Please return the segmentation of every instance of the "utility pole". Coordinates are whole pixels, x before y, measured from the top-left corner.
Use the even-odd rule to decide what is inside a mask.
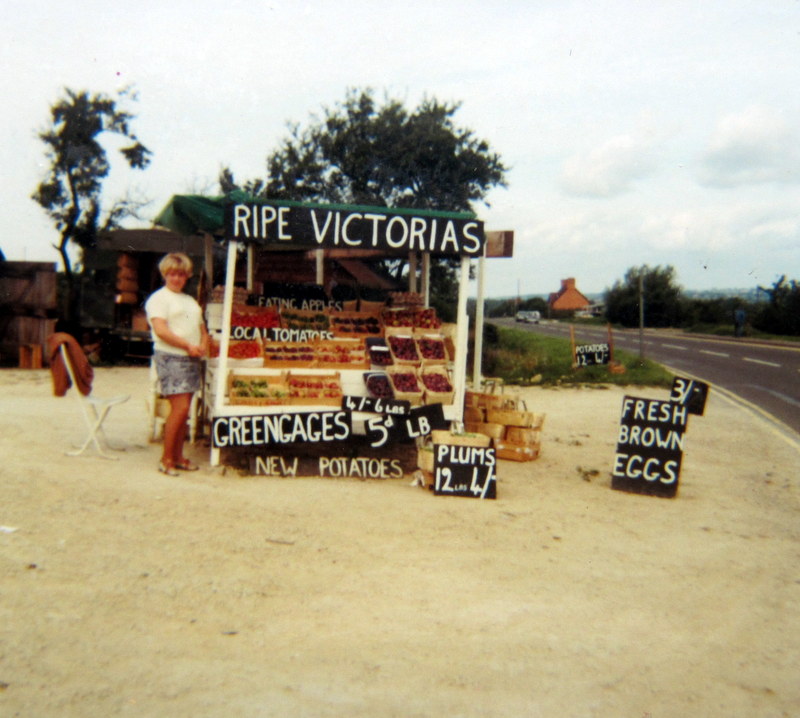
[[[638,280],[639,300],[639,355],[640,361],[644,359],[644,302],[643,281],[644,267],[641,266]]]

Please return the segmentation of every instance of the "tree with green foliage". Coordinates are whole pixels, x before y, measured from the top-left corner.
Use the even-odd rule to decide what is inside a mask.
[[[768,303],[757,313],[752,325],[763,332],[791,336],[800,336],[800,283],[796,280],[787,281],[784,274],[773,284],[772,288],[758,288],[766,293],[769,298]]]
[[[643,292],[644,324],[649,327],[662,327],[679,326],[681,319],[681,290],[676,281],[675,269],[670,265],[664,267],[658,266],[654,268],[645,265],[641,267],[632,267],[628,269],[623,280],[617,280],[611,289],[607,290],[605,295],[606,309],[606,317],[609,322],[627,327],[639,326],[640,306],[640,277]]]
[[[50,126],[37,134],[46,147],[45,152],[49,165],[46,175],[31,196],[42,207],[54,223],[59,235],[59,243],[53,245],[61,255],[70,295],[68,302],[69,312],[73,311],[73,269],[69,251],[72,243],[85,250],[94,246],[98,231],[116,228],[126,217],[138,217],[138,212],[145,202],[128,197],[114,201],[106,213],[102,212],[102,189],[111,167],[106,151],[99,139],[104,135],[115,135],[127,141],[119,150],[128,165],[134,169],[144,169],[149,165],[151,152],[138,140],[131,127],[134,116],[120,106],[127,100],[136,100],[135,96],[127,87],[114,98],[102,93],[76,92],[66,87],[63,96],[50,109]]]
[[[229,169],[223,169],[219,179],[222,192],[243,189],[256,196],[278,199],[463,212],[474,211],[473,203],[482,201],[494,186],[505,186],[506,167],[486,141],[475,137],[473,131],[456,126],[453,118],[461,105],[425,98],[414,110],[408,110],[400,100],[388,98],[382,103],[377,102],[371,89],[347,91],[343,102],[324,110],[321,118],[313,116],[307,126],[290,125],[290,135],[267,160],[268,178],[238,185]],[[454,274],[451,264],[437,263],[438,267],[431,275],[432,303],[438,308],[437,295],[449,308],[455,284]],[[396,262],[391,266],[396,277],[401,272],[405,262]]]

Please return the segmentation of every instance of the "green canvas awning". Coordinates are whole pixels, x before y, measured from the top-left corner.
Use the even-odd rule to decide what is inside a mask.
[[[202,232],[214,233],[224,227],[224,213],[225,205],[231,202],[253,201],[253,198],[243,191],[235,191],[223,196],[211,197],[199,195],[174,195],[169,202],[154,220],[155,224],[185,235],[189,235]]]

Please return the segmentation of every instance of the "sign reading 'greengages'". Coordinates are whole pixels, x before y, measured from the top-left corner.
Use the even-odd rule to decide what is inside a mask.
[[[482,256],[485,239],[483,223],[464,214],[371,207],[268,202],[229,203],[225,209],[226,238],[231,241],[290,247],[310,247],[322,249],[375,249],[395,253],[418,251],[447,255]]]

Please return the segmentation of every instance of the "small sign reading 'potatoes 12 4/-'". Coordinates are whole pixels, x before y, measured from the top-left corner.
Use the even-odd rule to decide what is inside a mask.
[[[625,396],[623,400],[622,412],[612,474],[612,489],[671,498],[677,495],[685,432],[688,418],[688,406],[676,402]]]
[[[610,359],[610,346],[607,342],[594,344],[578,345],[575,348],[575,367],[581,367],[608,364]]]
[[[435,444],[434,449],[434,494],[475,498],[496,499],[496,457],[494,448],[441,444]]]

